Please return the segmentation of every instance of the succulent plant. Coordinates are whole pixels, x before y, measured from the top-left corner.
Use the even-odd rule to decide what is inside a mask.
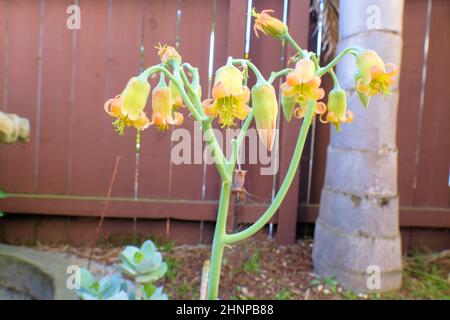
[[[124,290],[124,283],[122,278],[120,274],[117,274],[106,276],[99,280],[96,279],[87,269],[83,268],[80,274],[80,287],[77,291],[79,298],[83,300],[129,300],[127,293]]]
[[[158,280],[163,277],[167,270],[167,264],[163,262],[161,253],[157,249],[153,242],[150,240],[146,240],[140,248],[133,246],[128,246],[122,251],[120,255],[122,262],[119,269],[125,274],[131,277],[133,277],[136,283],[146,283]]]

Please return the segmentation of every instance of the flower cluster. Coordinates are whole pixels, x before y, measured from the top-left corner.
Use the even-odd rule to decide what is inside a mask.
[[[157,46],[162,68],[166,68],[166,72],[171,72],[168,86],[165,79],[165,72],[159,72],[160,81],[151,93],[152,113],[151,122],[144,111],[150,91],[150,86],[145,75],[131,78],[122,93],[105,103],[105,111],[116,119],[113,124],[119,134],[123,134],[125,127],[132,126],[139,130],[144,130],[153,124],[159,131],[165,131],[172,125],[177,126],[183,124],[184,116],[178,109],[184,106],[183,98],[200,103],[201,93],[198,76],[189,84],[186,77],[182,80],[180,74],[183,70],[182,57],[173,46]],[[210,99],[202,101],[199,111],[201,116],[218,119],[219,124],[223,127],[231,127],[236,125],[235,120],[245,120],[252,110],[260,139],[270,151],[274,141],[278,112],[278,104],[275,88],[259,75],[255,85],[251,90],[246,84],[246,74],[234,65],[231,58],[226,65],[219,68],[216,72]],[[320,67],[312,54],[300,49],[295,58],[295,69],[289,69],[285,80],[281,85],[281,104],[286,120],[290,121],[292,117],[301,118],[305,117],[308,105],[313,101],[315,114],[319,115],[319,120],[323,123],[332,123],[337,130],[341,130],[341,124],[353,122],[353,112],[347,110],[346,91],[340,88],[337,78],[333,76],[335,87],[328,93],[328,108],[324,101],[325,91],[321,86],[323,73],[319,75]],[[356,90],[363,105],[367,106],[371,96],[378,94],[386,95],[390,93],[397,70],[393,64],[385,64],[374,50],[355,50],[357,72],[354,76]],[[253,10],[251,15],[255,18],[254,31],[258,37],[258,31],[280,40],[284,39],[290,41],[287,24],[270,15],[274,10],[264,10],[259,13]],[[326,72],[334,75],[332,66]]]

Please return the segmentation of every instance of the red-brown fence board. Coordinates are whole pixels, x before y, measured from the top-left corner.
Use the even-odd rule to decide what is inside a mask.
[[[171,170],[170,151],[170,138],[171,130],[163,133],[154,130],[146,130],[141,136],[141,145],[139,169],[139,197],[148,198],[169,198],[170,196],[172,171]],[[144,4],[143,38],[144,54],[143,68],[159,63],[159,59],[157,55],[157,51],[154,47],[160,43],[175,46],[177,37],[177,18],[178,0],[158,1],[150,1],[146,0]],[[152,89],[156,84],[156,79],[152,83]],[[149,109],[148,114],[152,115]]]
[[[43,40],[42,77],[40,123],[39,159],[37,192],[45,194],[64,194],[68,192],[68,174],[70,143],[70,114],[71,103],[70,99],[72,86],[72,47],[73,31],[61,26],[65,26],[67,17],[61,14],[73,1],[58,1],[54,0],[45,2],[43,21]],[[37,139],[33,133],[32,140]]]
[[[81,29],[77,30],[76,59],[75,95],[72,125],[73,129],[71,144],[71,164],[70,171],[71,193],[77,195],[104,195],[107,188],[106,179],[111,173],[106,173],[104,169],[104,156],[106,136],[106,126],[110,119],[106,117],[102,107],[106,97],[105,94],[106,70],[105,55],[107,51],[108,7],[108,0],[100,0],[96,1],[79,1],[82,14]]]
[[[40,23],[40,3],[36,1],[17,0],[7,3],[9,12],[7,37],[8,63],[7,79],[8,83],[6,103],[8,112],[19,114],[29,119],[31,127],[31,133],[33,137],[28,144],[20,144],[1,146],[1,154],[2,164],[0,168],[0,183],[3,189],[12,192],[35,192],[36,164],[36,154],[39,145],[36,141],[36,128],[38,124],[36,120],[37,106],[38,66],[40,60],[38,56]]]
[[[107,28],[107,45],[105,59],[106,63],[105,78],[105,94],[106,98],[113,97],[121,93],[129,78],[139,74],[141,61],[142,17],[142,1],[138,0],[126,1],[127,2],[115,0],[108,3],[108,7],[104,15],[108,17]],[[103,185],[109,184],[117,156],[120,156],[120,163],[118,168],[117,175],[112,194],[113,196],[134,197],[134,183],[136,164],[136,130],[131,127],[127,128],[124,136],[118,136],[111,124],[112,118],[106,117],[106,121],[105,134],[105,143],[102,147],[103,157]]]
[[[416,167],[415,158],[418,145],[417,134],[419,128],[418,123],[420,103],[420,96],[422,73],[425,32],[426,27],[427,5],[427,1],[409,1],[405,3],[404,11],[403,44],[403,51],[409,54],[403,54],[400,74],[401,78],[399,90],[400,90],[398,115],[397,143],[400,146],[398,160],[402,164],[398,168],[399,172],[398,181],[399,190],[401,191],[400,198],[400,206],[413,206],[413,188],[414,178],[416,174]],[[409,94],[401,94],[406,91]]]
[[[450,109],[447,100],[443,97],[449,88],[448,76],[450,72],[450,62],[448,58],[450,50],[450,38],[447,31],[450,30],[450,2],[439,0],[433,2],[430,24],[430,39],[425,90],[425,97],[420,139],[420,149],[418,167],[416,168],[417,182],[414,192],[414,206],[450,207],[449,171],[450,163],[450,132],[449,128],[450,118]]]

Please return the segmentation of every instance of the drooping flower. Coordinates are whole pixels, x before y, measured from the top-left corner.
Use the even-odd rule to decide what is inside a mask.
[[[179,108],[183,106],[183,101],[180,93],[173,81],[170,81],[169,83],[169,87],[171,91],[171,96],[173,107],[173,108],[175,111]]]
[[[335,126],[337,131],[341,130],[340,124],[345,122],[349,123],[353,121],[353,113],[347,109],[347,105],[346,96],[345,90],[338,88],[336,88],[329,92],[328,99],[328,112],[326,117],[326,121],[331,123]]]
[[[223,126],[229,127],[234,125],[234,119],[244,120],[250,111],[248,104],[250,97],[250,91],[247,86],[243,86],[243,74],[239,69],[231,65],[227,65],[218,69],[216,73],[215,82],[212,91],[212,99],[206,99],[203,103],[205,114],[211,117],[219,116],[219,123]]]
[[[288,74],[286,78],[286,82],[282,83],[281,88],[283,96],[282,103],[286,119],[289,121],[293,115],[298,118],[302,118],[305,116],[307,108],[308,100],[316,101],[315,113],[321,116],[326,112],[326,107],[325,103],[318,101],[323,98],[325,94],[324,90],[320,87],[321,83],[321,79],[315,73],[314,63],[309,59],[300,59],[297,63],[295,69]],[[300,107],[295,108],[296,103]]]
[[[386,96],[391,92],[391,87],[394,82],[394,76],[399,72],[394,64],[390,63],[385,64],[375,51],[371,50],[364,50],[357,56],[356,61],[357,71],[354,77],[356,90],[360,99],[365,107],[367,107],[370,97],[377,94],[381,93]]]
[[[181,56],[180,55],[173,46],[163,45],[160,44],[155,48],[158,49],[158,56],[159,56],[162,63],[164,64],[173,65],[171,64],[176,63],[180,64],[182,60]]]
[[[287,25],[278,19],[271,16],[270,13],[274,13],[274,10],[268,10],[270,9],[263,10],[259,13],[257,13],[254,8],[252,11],[252,16],[255,17],[254,27],[254,31],[257,37],[259,37],[258,31],[262,31],[265,35],[269,35],[277,39],[281,39],[287,34],[288,30]]]
[[[264,83],[258,83],[251,89],[252,107],[259,138],[269,151],[272,150],[275,137],[278,112],[278,105],[275,90],[271,84],[262,82]]]
[[[170,125],[182,125],[184,118],[182,114],[178,112],[174,112],[173,106],[172,93],[171,89],[167,85],[162,74],[161,74],[159,83],[152,92],[152,119],[151,124],[155,125],[160,131],[164,131],[168,129]]]
[[[121,94],[105,102],[104,109],[110,116],[117,118],[118,119],[112,123],[119,135],[123,135],[126,127],[133,126],[137,129],[142,130],[146,129],[151,124],[144,111],[150,90],[150,86],[147,81],[134,76],[129,81],[127,85]]]

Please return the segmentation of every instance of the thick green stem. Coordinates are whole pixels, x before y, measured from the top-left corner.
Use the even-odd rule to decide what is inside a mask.
[[[251,62],[249,60],[243,59],[232,59],[232,63],[235,64],[240,64],[240,65],[249,67],[255,75],[256,77],[257,82],[260,81],[265,81],[265,80],[258,68]]]
[[[225,235],[224,240],[226,244],[230,244],[238,242],[251,236],[260,230],[273,216],[278,209],[284,199],[287,192],[293,180],[300,161],[303,149],[314,112],[315,102],[311,100],[308,104],[308,109],[302,124],[297,142],[291,162],[283,182],[277,194],[269,207],[263,215],[252,225],[243,231],[229,235]]]
[[[211,261],[208,285],[207,296],[207,300],[215,300],[218,298],[218,294],[222,261],[225,243],[224,238],[226,234],[226,225],[231,189],[231,183],[225,181],[222,185],[217,219],[211,252]]]
[[[362,50],[361,48],[354,46],[351,47],[347,48],[344,50],[325,66],[321,68],[317,71],[317,76],[321,77],[326,73],[330,71],[345,55],[350,54],[357,56]]]
[[[180,69],[180,75],[184,85],[187,89],[191,96],[192,97],[194,98],[194,101],[192,101],[198,112],[204,117],[206,117],[203,110],[202,104],[197,92],[196,93],[192,86],[189,82],[187,77],[183,69],[181,67]]]
[[[247,115],[247,117],[242,126],[236,139],[233,139],[232,144],[232,152],[230,156],[230,158],[228,162],[228,170],[232,173],[236,164],[237,160],[239,156],[239,150],[243,143],[245,137],[247,133],[249,127],[253,119],[253,111],[249,111],[251,112]]]
[[[189,98],[184,87],[179,79],[174,76],[165,68],[162,66],[159,65],[150,67],[141,73],[140,77],[147,79],[149,77],[154,73],[161,72],[175,84],[179,91],[181,95],[183,100],[186,104],[189,110],[192,114],[195,120],[201,121],[205,120],[205,116],[199,113],[197,109]]]
[[[286,75],[290,72],[294,70],[293,68],[286,68],[277,72],[272,72],[271,75],[267,81],[268,83],[272,84],[278,77],[282,77]]]
[[[287,33],[284,38],[299,54],[301,58],[305,58],[308,54],[308,52],[307,51],[302,49],[292,37],[289,33]]]
[[[231,182],[232,178],[232,174],[228,168],[229,163],[225,157],[221,148],[214,134],[211,123],[213,119],[208,119],[202,122],[202,128],[204,135],[205,140],[210,152],[211,156],[214,161],[217,170],[223,182]]]

